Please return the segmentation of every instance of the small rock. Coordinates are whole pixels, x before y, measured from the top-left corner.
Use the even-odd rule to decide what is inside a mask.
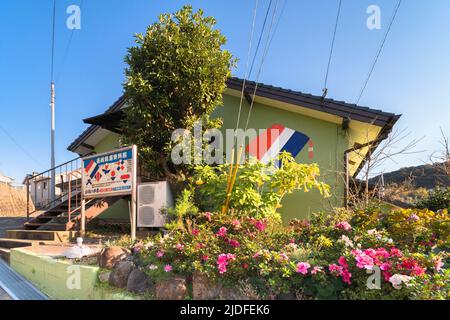
[[[130,274],[128,278],[127,285],[127,290],[134,293],[142,294],[151,291],[151,287],[150,280],[146,274],[142,271],[138,269],[134,269]]]
[[[223,300],[249,300],[249,298],[244,296],[240,291],[235,288],[222,287],[219,294],[219,298]]]
[[[155,289],[156,300],[185,300],[187,293],[186,278],[179,276],[174,277],[163,281],[156,284]]]
[[[109,280],[109,276],[110,278],[111,271],[101,271],[100,273],[99,271],[98,278],[101,283],[107,283]]]
[[[101,268],[111,269],[118,261],[120,261],[124,260],[130,256],[131,254],[130,250],[124,248],[118,247],[107,247],[102,250],[98,256],[98,263]]]
[[[218,298],[220,294],[221,290],[221,286],[215,282],[205,275],[199,273],[195,273],[193,277],[192,285],[193,295],[193,300],[212,300]]]
[[[118,261],[114,266],[110,275],[109,280],[109,284],[116,287],[120,288],[124,288],[126,287],[128,282],[128,278],[131,272],[135,269],[135,265],[130,261]]]

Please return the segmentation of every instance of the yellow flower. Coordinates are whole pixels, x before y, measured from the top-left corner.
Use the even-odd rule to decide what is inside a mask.
[[[333,244],[332,240],[328,238],[325,236],[321,235],[317,240],[317,241],[320,246],[327,247],[331,247]]]

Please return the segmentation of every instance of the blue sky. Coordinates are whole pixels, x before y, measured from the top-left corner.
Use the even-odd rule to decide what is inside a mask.
[[[226,48],[242,60],[234,74],[243,77],[254,0],[181,1],[169,0],[83,0],[81,30],[75,31],[67,56],[64,55],[71,32],[66,26],[66,8],[72,4],[79,4],[80,0],[57,0],[55,68],[56,86],[56,159],[59,164],[76,156],[65,149],[86,128],[81,119],[102,113],[121,95],[126,48],[133,44],[133,34],[145,31],[146,26],[154,22],[160,13],[177,11],[183,4],[191,4],[196,8],[203,8],[206,14],[217,18],[218,26],[228,39]],[[430,153],[439,148],[440,126],[450,136],[450,2],[446,0],[404,0],[377,66],[360,104],[404,115],[397,127],[413,132],[411,138],[425,137],[416,148],[425,152],[401,157],[385,165],[386,170],[423,163]],[[50,117],[49,98],[51,19],[52,0],[5,0],[0,2],[0,106],[2,113],[0,120],[0,147],[3,155],[0,159],[0,171],[19,180],[28,172],[48,169],[50,160]],[[320,95],[324,78],[338,0],[286,0],[286,6],[267,58],[260,81],[270,84]],[[393,0],[343,0],[342,12],[329,79],[329,97],[354,103],[397,3]],[[366,27],[367,7],[374,3],[381,8],[382,30],[370,30]],[[270,0],[259,0],[258,25],[263,21],[263,10]]]

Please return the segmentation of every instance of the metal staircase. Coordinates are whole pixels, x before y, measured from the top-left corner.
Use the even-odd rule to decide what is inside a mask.
[[[25,229],[30,230],[49,230],[56,231],[77,230],[81,219],[81,159],[78,158],[38,174],[28,176],[26,181],[27,195],[27,214],[28,220],[24,225]],[[110,197],[103,199],[91,199],[86,201],[85,206],[85,215],[87,223],[96,217],[123,197]],[[52,172],[54,172],[56,180],[54,192],[55,196],[52,200],[52,192],[50,182]]]

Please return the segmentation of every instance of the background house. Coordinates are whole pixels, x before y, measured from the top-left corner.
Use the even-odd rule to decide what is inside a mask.
[[[6,176],[0,172],[0,184],[5,184],[10,186],[14,183],[14,179],[7,176]]]
[[[325,200],[316,190],[308,193],[297,192],[287,196],[280,211],[285,220],[296,218],[307,218],[312,212],[324,209],[329,205],[344,206],[345,200],[346,172],[351,177],[355,177],[364,165],[367,156],[391,131],[400,116],[390,113],[311,95],[263,84],[258,84],[252,113],[250,119],[249,128],[266,129],[273,125],[278,124],[302,133],[310,138],[314,144],[314,150],[312,158],[307,145],[296,157],[296,161],[304,163],[318,163],[322,173],[323,180],[331,186],[332,197]],[[84,120],[85,123],[91,124],[67,149],[82,156],[94,152],[98,153],[107,151],[120,146],[120,123],[126,103],[125,97],[121,97],[109,108],[103,114]],[[236,78],[230,78],[223,96],[223,106],[218,106],[212,116],[222,118],[224,123],[222,130],[235,129],[243,80]],[[101,217],[128,217],[128,204],[124,201],[104,213]],[[246,119],[256,83],[246,81],[245,102],[240,119]]]

